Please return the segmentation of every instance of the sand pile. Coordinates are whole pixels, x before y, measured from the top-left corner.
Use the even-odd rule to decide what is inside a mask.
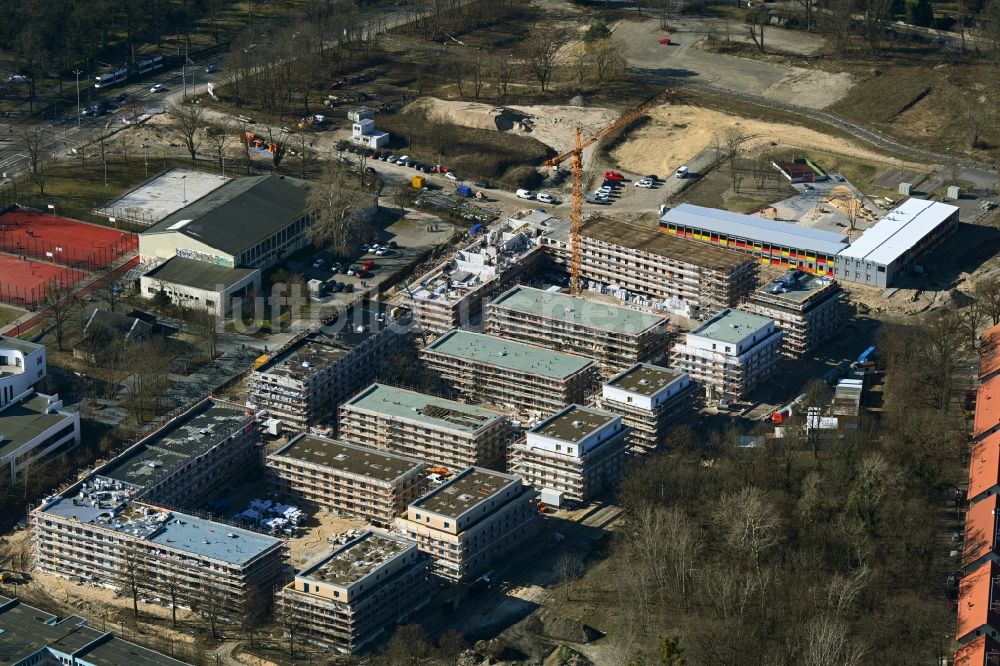
[[[622,144],[611,154],[621,169],[637,173],[669,173],[692,158],[704,149],[713,145],[713,138],[734,126],[753,138],[743,144],[747,148],[774,143],[779,146],[791,146],[837,152],[849,150],[852,155],[863,158],[881,158],[877,154],[861,145],[799,126],[759,121],[690,105],[664,105],[650,111],[651,122],[632,133],[631,139]]]

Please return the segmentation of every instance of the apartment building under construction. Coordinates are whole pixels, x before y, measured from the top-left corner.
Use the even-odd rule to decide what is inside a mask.
[[[357,390],[374,380],[378,362],[392,354],[399,340],[397,322],[378,305],[368,303],[355,306],[340,315],[337,320],[302,338],[255,369],[250,377],[248,388],[249,400],[255,408],[267,410],[270,416],[293,428],[301,430],[336,416],[336,407]]]
[[[605,376],[610,376],[640,362],[662,362],[668,350],[670,334],[669,323],[662,316],[561,293],[518,285],[505,292],[487,306],[487,332],[495,336],[588,357],[596,360]]]
[[[709,397],[718,396],[745,397],[755,388],[770,378],[777,371],[783,334],[770,318],[737,310],[726,309],[718,313],[697,329],[686,334],[683,342],[676,343],[671,352],[671,366],[688,373],[693,380],[706,386]]]
[[[125,483],[92,476],[54,497],[50,497],[30,513],[36,569],[89,584],[130,591],[130,581],[138,581],[140,597],[170,604],[169,589],[176,588],[178,605],[209,607],[220,616],[235,616],[269,609],[273,588],[285,581],[284,544],[280,539],[130,499],[133,490]]]
[[[748,311],[773,319],[784,334],[782,353],[794,359],[814,351],[820,344],[834,336],[844,325],[847,314],[847,307],[843,301],[843,291],[835,280],[796,270],[791,270],[753,292],[745,306]]]
[[[315,645],[345,653],[354,653],[370,643],[394,624],[404,621],[411,613],[430,602],[432,593],[427,572],[429,559],[411,541],[379,532],[366,531],[321,558],[296,575],[279,593],[276,602],[279,614],[285,622],[295,626],[300,637]]]
[[[602,383],[602,391],[595,398],[593,404],[598,408],[621,415],[624,424],[631,429],[627,438],[629,446],[645,451],[653,451],[665,444],[669,430],[677,424],[693,417],[695,412],[693,401],[696,389],[687,374],[670,368],[646,364],[638,364]]]
[[[424,329],[437,334],[477,321],[482,315],[483,305],[511,285],[531,275],[544,259],[544,253],[535,238],[535,231],[525,222],[512,218],[498,223],[476,237],[471,243],[415,282],[406,287],[405,294],[398,297],[395,303],[412,308],[415,320]]]
[[[620,415],[577,405],[571,405],[529,429],[523,439],[511,447],[511,471],[519,475],[530,485],[542,492],[543,501],[557,506],[586,504],[597,494],[616,488],[623,472],[625,445],[628,428],[624,426]]]
[[[266,458],[273,489],[278,493],[314,507],[324,507],[339,514],[357,517],[379,525],[390,525],[395,518],[404,513],[407,505],[423,493],[425,481],[425,462],[346,442],[301,433]]]
[[[496,561],[531,535],[537,520],[537,508],[529,501],[537,497],[536,491],[524,485],[520,476],[474,467],[470,467],[427,493],[409,506],[406,515],[396,520],[398,532],[417,543],[417,548],[433,558],[433,573],[452,580],[465,580],[481,575]]]
[[[421,351],[421,357],[429,368],[439,374],[442,380],[471,400],[487,402],[508,411],[530,418],[554,413],[569,404],[583,402],[596,383],[599,375],[596,363],[589,358],[487,335],[456,329],[442,336]]]
[[[650,228],[604,218],[597,218],[586,223],[582,231],[581,248],[581,281],[590,288],[613,293],[621,299],[654,309],[695,317],[736,305],[755,287],[758,267],[755,259],[716,247],[696,245]]]
[[[475,405],[471,405],[381,384],[372,384],[341,406],[339,432],[342,438],[368,447],[427,462],[453,472],[473,465],[503,469],[506,446],[513,436],[513,424],[507,415]]]
[[[179,414],[121,454],[93,472],[96,477],[129,488],[135,498],[160,505],[181,508],[194,507],[223,491],[260,461],[258,426],[243,407],[215,399],[206,399]]]

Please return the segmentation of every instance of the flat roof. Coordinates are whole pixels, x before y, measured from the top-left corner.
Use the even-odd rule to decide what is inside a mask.
[[[351,473],[385,482],[393,481],[409,472],[423,468],[425,464],[417,460],[338,440],[305,434],[300,434],[272,455],[283,456],[319,465],[330,469]]]
[[[151,225],[186,206],[188,202],[196,201],[231,180],[231,178],[196,170],[174,168],[168,170],[128,192],[105,207],[98,210],[99,214],[111,217],[117,216],[134,223]]]
[[[248,268],[231,268],[217,265],[202,261],[175,256],[146,273],[145,277],[167,283],[171,283],[208,291],[227,289],[245,279],[259,270]]]
[[[345,544],[317,563],[304,570],[299,576],[313,580],[347,587],[359,581],[396,557],[416,547],[414,542],[371,531],[367,531],[357,538]]]
[[[467,404],[409,390],[376,383],[369,386],[348,401],[344,405],[362,409],[382,415],[414,421],[438,428],[466,433],[473,433],[507,418],[505,414],[479,406]]]
[[[35,393],[26,399],[16,403],[10,403],[0,411],[0,456],[6,456],[50,429],[71,420],[74,416],[62,411],[47,413],[49,396]]]
[[[166,233],[178,233],[199,241],[217,250],[236,255],[265,240],[304,215],[307,209],[307,183],[298,179],[270,174],[238,178],[225,183],[194,202],[170,214],[156,224],[144,230],[141,234]]]
[[[582,230],[582,236],[600,241],[676,260],[714,270],[727,272],[755,260],[744,255],[721,248],[702,244],[695,244],[657,230],[625,222],[603,218],[596,218],[585,223]]]
[[[979,373],[980,379],[986,378],[1000,371],[1000,324],[987,328],[980,336],[981,343],[980,354],[980,366]]]
[[[453,329],[440,337],[424,349],[460,359],[484,363],[503,369],[546,377],[552,379],[564,379],[574,375],[595,364],[592,359],[562,352],[558,352],[522,343],[460,329]]]
[[[666,324],[667,320],[662,317],[632,309],[599,302],[558,292],[552,292],[521,285],[517,285],[501,295],[491,303],[491,307],[497,307],[555,320],[578,326],[601,330],[621,335],[625,334],[636,335]]]
[[[861,236],[839,254],[846,258],[861,259],[881,265],[888,265],[900,258],[926,236],[959,210],[957,206],[916,198],[910,198],[889,212],[873,226],[863,232]]]
[[[173,472],[174,467],[190,458],[189,456],[176,452],[139,445],[118,456],[100,470],[99,476],[119,481],[140,488],[144,488],[154,485]]]
[[[813,250],[828,255],[836,255],[848,246],[847,235],[819,230],[813,228],[717,209],[683,203],[667,211],[661,218],[661,222],[705,230],[721,234],[755,240],[774,245],[779,245],[799,249]]]
[[[47,612],[23,603],[20,599],[0,596],[0,663],[20,663],[47,647],[69,654],[96,666],[121,666],[127,664],[139,664],[155,666],[186,666],[186,663],[129,642],[87,625],[83,617],[75,615],[60,618]]]
[[[832,279],[818,276],[806,272],[793,269],[761,286],[756,291],[769,297],[792,302],[800,305],[822,291],[836,285],[836,281]]]
[[[977,391],[977,397],[974,420],[974,428],[973,433],[974,437],[979,437],[983,434],[1000,425],[1000,376],[989,379],[980,385]]]
[[[998,496],[992,495],[972,505],[966,513],[963,544],[962,565],[965,569],[978,560],[992,553],[997,553],[998,547]]]
[[[579,443],[592,434],[604,428],[620,418],[618,415],[603,411],[574,404],[567,407],[544,420],[528,430],[527,432],[571,443]]]
[[[196,456],[202,454],[237,430],[243,427],[251,418],[243,408],[213,399],[207,399],[172,420],[140,441],[148,446],[163,449],[190,456]]]
[[[246,563],[275,546],[282,543],[281,539],[186,514],[171,512],[170,517],[160,531],[151,536],[147,540],[164,546],[238,565]]]
[[[33,353],[39,350],[44,349],[44,345],[31,342],[13,337],[5,336],[0,336],[0,350],[11,350],[18,351],[25,355]]]
[[[604,384],[626,391],[647,397],[653,396],[679,380],[683,379],[688,374],[683,372],[669,368],[643,363],[639,363],[611,378]]]
[[[772,324],[773,320],[767,317],[727,308],[719,312],[698,328],[691,332],[691,335],[696,335],[727,343],[735,344]]]
[[[447,517],[456,518],[475,506],[491,498],[516,479],[517,476],[477,467],[469,467],[454,477],[413,502],[411,506],[427,510]]]
[[[967,489],[967,499],[972,499],[993,488],[1000,484],[1000,432],[997,432],[974,444],[972,448],[969,467],[969,481]]]
[[[1000,627],[1000,616],[994,608],[993,603],[996,597],[994,586],[994,581],[1000,572],[996,564],[991,561],[979,567],[964,577],[959,583],[958,617],[956,640],[960,640],[979,628],[988,625],[995,628]]]

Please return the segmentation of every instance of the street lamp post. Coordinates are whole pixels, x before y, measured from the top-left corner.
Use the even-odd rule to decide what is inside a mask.
[[[142,145],[144,152],[144,157],[145,177],[148,178],[148,144],[145,140]]]
[[[186,197],[186,175],[182,175],[181,177],[182,181],[183,203],[185,203],[185,205],[187,200]]]
[[[82,126],[81,125],[80,100],[79,77],[82,72],[81,70],[74,70],[76,77],[76,93],[77,97],[78,117],[78,127]]]

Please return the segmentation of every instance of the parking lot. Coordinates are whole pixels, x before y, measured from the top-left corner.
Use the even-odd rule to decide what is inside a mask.
[[[303,275],[307,281],[315,279],[344,285],[342,290],[319,299],[313,299],[314,306],[342,306],[356,300],[359,292],[375,289],[381,284],[401,271],[407,270],[429,250],[438,245],[447,242],[458,230],[456,226],[437,217],[418,211],[407,209],[405,217],[400,217],[399,208],[390,202],[383,200],[375,224],[376,243],[387,246],[393,243],[397,246],[381,257],[359,246],[356,254],[346,261],[327,250],[318,251],[301,257],[296,261],[287,261],[285,267],[290,273]],[[370,260],[374,265],[366,276],[347,275],[344,271],[351,265],[359,266]],[[330,267],[339,262],[343,269],[333,273]],[[322,260],[322,267],[314,266],[316,259]]]

